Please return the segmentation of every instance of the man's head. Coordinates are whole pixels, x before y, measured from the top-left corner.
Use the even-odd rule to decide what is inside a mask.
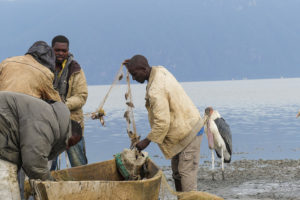
[[[75,145],[81,140],[82,136],[82,129],[79,123],[73,120],[71,120],[72,135],[68,140],[67,148],[68,150],[71,146]]]
[[[34,59],[43,65],[48,68],[52,71],[54,71],[55,65],[55,55],[52,48],[45,42],[43,41],[37,41],[30,47],[26,53],[27,54],[31,55]]]
[[[52,41],[52,47],[55,53],[56,59],[56,63],[60,63],[61,64],[64,60],[68,58],[69,50],[69,42],[68,38],[62,35],[57,35],[59,36],[54,37]]]
[[[135,80],[140,83],[144,83],[144,81],[149,79],[151,68],[149,65],[147,60],[144,56],[140,55],[136,55],[129,59],[124,61],[123,63],[126,67],[131,75],[132,75],[132,79]]]

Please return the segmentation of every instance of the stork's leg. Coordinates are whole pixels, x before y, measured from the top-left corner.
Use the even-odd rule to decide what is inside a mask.
[[[224,155],[223,148],[221,148],[221,155],[222,169],[222,179],[225,180],[224,169]]]
[[[215,151],[211,150],[211,154],[212,164],[212,178],[213,182],[215,179],[214,174],[215,176],[214,165],[214,152]]]

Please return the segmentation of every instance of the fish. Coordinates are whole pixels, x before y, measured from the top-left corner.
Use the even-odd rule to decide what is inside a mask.
[[[125,99],[128,100],[129,94],[127,91],[125,94]]]
[[[129,111],[125,111],[124,116],[124,117],[129,124],[131,123],[130,116],[130,112]]]
[[[100,122],[102,125],[102,126],[106,126],[105,125],[104,117],[103,116],[99,116],[101,117],[99,118]]]
[[[123,73],[121,73],[118,78],[119,81],[122,80],[123,76]]]
[[[126,102],[126,104],[130,107],[134,108],[134,104],[131,102]]]

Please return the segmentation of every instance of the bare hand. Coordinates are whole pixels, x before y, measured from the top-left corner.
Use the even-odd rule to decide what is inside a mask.
[[[148,139],[146,138],[144,139],[138,143],[136,144],[136,148],[140,151],[144,150],[150,143],[151,141]]]

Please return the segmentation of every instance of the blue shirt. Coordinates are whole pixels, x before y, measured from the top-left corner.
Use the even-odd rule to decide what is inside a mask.
[[[204,131],[204,125],[199,132],[198,131],[197,136],[203,135]]]

